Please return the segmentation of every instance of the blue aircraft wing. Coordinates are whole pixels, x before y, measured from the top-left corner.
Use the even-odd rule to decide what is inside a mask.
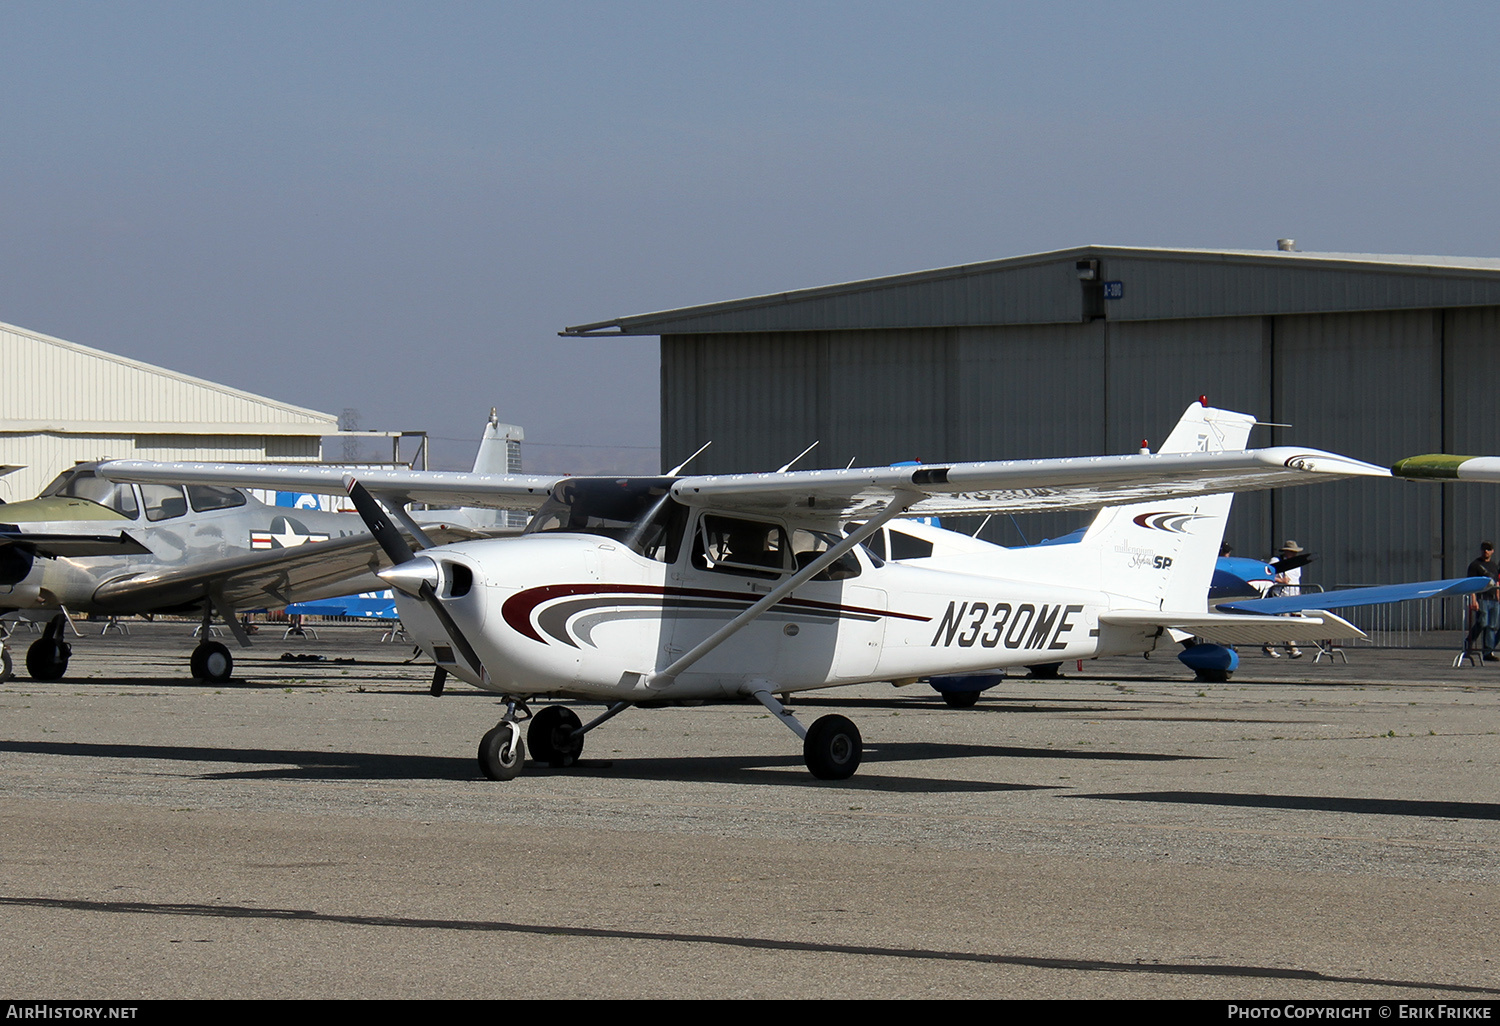
[[[1216,607],[1220,611],[1260,614],[1282,614],[1313,609],[1332,610],[1428,598],[1476,593],[1493,586],[1493,581],[1485,577],[1474,577],[1361,588],[1222,603]]]

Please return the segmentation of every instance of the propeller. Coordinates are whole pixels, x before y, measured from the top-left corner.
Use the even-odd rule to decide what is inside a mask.
[[[416,555],[374,496],[353,477],[344,479],[347,491],[365,525],[393,565],[387,570],[378,572],[377,576],[398,590],[423,602],[439,621],[456,651],[478,677],[483,679],[487,677],[482,661],[437,595],[436,587],[440,579],[438,565],[429,557]],[[442,693],[446,672],[439,665],[430,692],[436,696]]]
[[[1285,571],[1302,567],[1310,563],[1314,557],[1311,552],[1303,552],[1292,556],[1272,561],[1268,564],[1277,574]]]

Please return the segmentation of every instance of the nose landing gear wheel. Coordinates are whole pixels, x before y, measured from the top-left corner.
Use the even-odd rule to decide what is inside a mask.
[[[191,674],[194,678],[210,683],[224,683],[231,679],[233,664],[232,655],[226,646],[217,642],[204,642],[195,648],[190,659]]]
[[[27,671],[32,679],[41,682],[51,682],[61,680],[65,674],[71,653],[71,645],[59,638],[45,636],[38,639],[29,646],[26,658]]]
[[[550,705],[535,715],[527,732],[527,741],[534,759],[546,762],[555,769],[575,765],[583,748],[583,736],[573,736],[573,732],[582,724],[579,718],[568,706]]]
[[[978,691],[965,691],[963,692],[944,692],[942,696],[947,706],[954,708],[970,708],[976,705],[980,695]]]
[[[862,755],[862,738],[856,726],[847,718],[836,715],[827,715],[816,720],[808,730],[804,743],[804,756],[807,767],[816,778],[828,780],[841,780],[850,778],[859,766]]]
[[[485,734],[479,746],[478,753],[479,767],[483,775],[489,779],[498,781],[511,780],[520,774],[525,762],[525,746],[521,737],[519,725],[513,721],[504,721]]]

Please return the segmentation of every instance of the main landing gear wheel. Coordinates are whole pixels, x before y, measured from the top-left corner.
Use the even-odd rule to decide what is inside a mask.
[[[1060,678],[1061,662],[1036,664],[1028,667],[1030,677],[1034,679],[1055,679]]]
[[[0,683],[10,680],[13,674],[13,662],[9,647],[0,648]]]
[[[855,724],[843,716],[827,715],[816,720],[808,730],[804,743],[804,756],[807,767],[816,778],[828,780],[841,780],[850,778],[859,766],[862,755],[862,738]]]
[[[954,708],[970,708],[976,705],[980,695],[979,691],[963,691],[959,692],[945,692],[941,695],[948,706]]]
[[[195,648],[191,656],[190,663],[192,677],[210,683],[224,683],[231,679],[233,664],[232,656],[228,648],[220,642],[203,642]]]
[[[519,724],[511,720],[502,722],[485,734],[479,746],[478,753],[479,768],[484,776],[492,780],[501,781],[513,779],[519,775],[525,763],[525,746],[521,736]]]
[[[581,721],[571,708],[552,704],[535,715],[527,732],[527,741],[534,759],[546,762],[555,769],[575,765],[582,751],[584,739],[582,735],[573,736],[573,732],[581,725]]]
[[[71,653],[71,645],[60,638],[45,636],[33,642],[28,649],[26,659],[27,671],[32,679],[41,682],[51,682],[61,680],[65,674]]]

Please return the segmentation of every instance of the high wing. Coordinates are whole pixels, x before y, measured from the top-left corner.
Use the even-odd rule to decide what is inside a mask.
[[[672,496],[686,505],[817,516],[833,522],[872,515],[898,502],[907,516],[976,514],[1083,509],[1185,495],[1261,490],[1352,476],[1390,477],[1388,469],[1319,450],[1281,447],[1233,452],[1145,454],[892,467],[679,477],[671,486]],[[561,477],[386,470],[361,472],[358,479],[373,493],[398,502],[442,502],[516,509],[537,509]],[[109,461],[98,472],[111,480],[203,483],[341,493],[348,471],[339,468],[132,461]]]
[[[731,507],[765,513],[827,511],[845,519],[869,515],[902,495],[917,499],[904,512],[910,516],[980,514],[1086,509],[1185,495],[1261,490],[1352,476],[1389,477],[1389,470],[1346,457],[1310,449],[1280,447],[1245,451],[1149,454],[965,463],[928,466],[703,476],[679,479],[672,487],[673,497],[687,505]]]
[[[1494,585],[1489,578],[1480,576],[1467,578],[1370,587],[1235,601],[1220,604],[1216,607],[1222,611],[1262,614],[1276,614],[1314,610],[1340,609],[1421,599],[1476,593]]]
[[[168,609],[199,602],[209,592],[234,609],[282,606],[386,587],[373,573],[387,564],[376,541],[365,533],[283,549],[252,553],[223,559],[122,575],[102,583],[95,593],[96,606],[134,612]],[[426,524],[423,528],[437,545],[474,537],[473,532]]]
[[[360,469],[356,476],[368,490],[399,504],[419,503],[521,510],[537,510],[562,476],[381,469]],[[345,494],[344,479],[352,473],[348,468],[298,465],[165,462],[118,460],[100,464],[99,475],[114,481],[225,485],[329,494]]]

